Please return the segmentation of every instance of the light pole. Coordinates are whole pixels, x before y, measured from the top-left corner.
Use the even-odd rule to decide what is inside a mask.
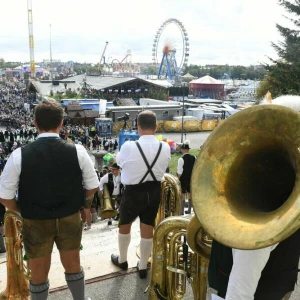
[[[184,83],[183,81],[181,85],[182,89],[183,100],[182,105],[182,121],[181,136],[181,144],[183,143],[183,139],[184,123],[184,108],[185,100],[184,101],[185,94],[185,89],[184,89],[186,85],[185,81]]]

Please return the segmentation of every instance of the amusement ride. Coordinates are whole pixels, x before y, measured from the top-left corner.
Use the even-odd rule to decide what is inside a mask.
[[[132,63],[132,59],[131,49],[128,49],[126,54],[124,58],[120,61],[118,59],[114,58],[111,62],[111,66],[114,72],[118,72],[125,75],[125,74],[129,74],[131,75],[140,73],[140,66],[136,64]]]
[[[187,32],[182,22],[175,18],[171,18],[164,21],[157,31],[154,38],[152,52],[153,60],[154,64],[158,67],[158,78],[165,79],[173,80],[179,77],[187,65],[189,56],[189,40]]]

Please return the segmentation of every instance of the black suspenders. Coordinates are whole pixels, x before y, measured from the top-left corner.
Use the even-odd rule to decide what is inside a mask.
[[[139,183],[140,184],[142,183],[149,173],[152,177],[154,181],[158,181],[157,180],[152,170],[152,169],[156,162],[158,158],[162,148],[162,142],[159,142],[159,148],[155,158],[154,159],[151,165],[151,167],[149,164],[139,143],[137,142],[139,141],[135,141],[136,144],[139,150],[146,165],[148,169],[146,173],[143,177]]]

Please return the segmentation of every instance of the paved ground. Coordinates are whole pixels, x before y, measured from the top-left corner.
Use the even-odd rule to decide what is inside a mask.
[[[192,149],[199,149],[211,132],[190,132],[192,133],[183,134],[183,141],[188,140],[190,140],[190,145]],[[168,140],[173,140],[178,143],[182,142],[181,141],[181,133],[159,133],[156,135],[160,135],[160,134],[165,138],[170,139]]]

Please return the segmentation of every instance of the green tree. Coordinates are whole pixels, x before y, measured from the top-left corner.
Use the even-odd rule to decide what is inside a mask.
[[[149,92],[148,97],[154,99],[167,101],[168,99],[168,94],[167,89],[160,89],[154,88],[150,88]]]
[[[7,67],[6,66],[5,62],[3,58],[0,58],[0,69],[3,68]]]
[[[274,59],[269,57],[271,63],[265,65],[268,74],[261,83],[257,94],[257,98],[261,97],[265,92],[270,91],[273,98],[278,96],[287,94],[300,95],[300,24],[299,20],[300,14],[300,0],[295,0],[294,3],[284,0],[278,0],[278,4],[283,7],[288,12],[290,16],[286,17],[292,24],[293,29],[276,24],[276,27],[282,37],[283,40],[277,43],[272,42],[272,46],[277,52],[279,59]]]

